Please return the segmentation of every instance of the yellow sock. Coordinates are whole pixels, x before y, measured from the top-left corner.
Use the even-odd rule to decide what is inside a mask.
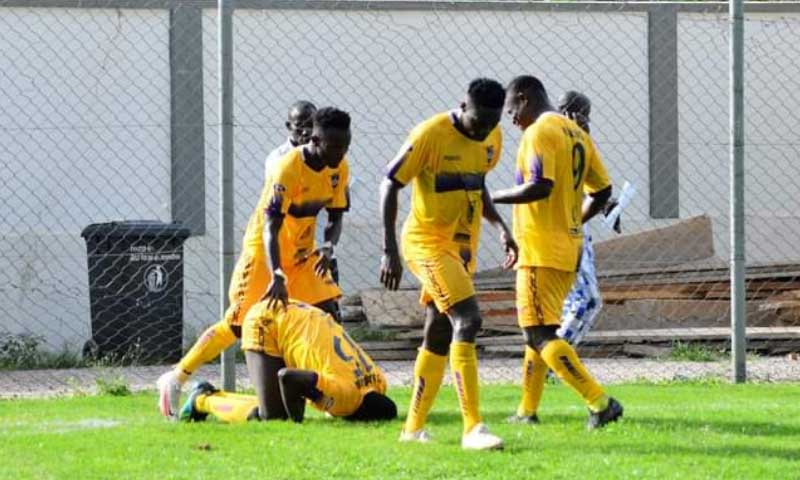
[[[258,400],[256,396],[252,395],[246,395],[224,392],[220,391],[212,394],[202,394],[197,396],[195,402],[195,408],[198,412],[210,414],[216,417],[220,421],[228,423],[238,423],[245,422],[252,416],[254,409],[258,409]]]
[[[530,416],[536,414],[539,406],[545,383],[548,367],[537,351],[527,346],[526,345],[523,363],[522,388],[522,396],[520,404],[517,410],[517,415],[522,416]]]
[[[183,383],[191,375],[201,366],[217,357],[221,352],[235,343],[236,337],[229,325],[223,320],[208,328],[196,342],[190,350],[180,361],[175,369],[179,381]]]
[[[414,386],[410,405],[404,428],[405,432],[416,432],[424,427],[426,420],[442,382],[447,362],[447,356],[438,355],[420,347],[417,356],[414,369]]]
[[[603,389],[585,368],[572,347],[566,341],[559,339],[549,341],[540,353],[541,357],[560,379],[566,383],[582,397],[590,408],[602,403],[605,393]]]
[[[478,363],[475,344],[467,342],[452,342],[450,349],[450,365],[461,408],[464,429],[464,433],[469,432],[477,424],[481,422],[479,411]]]

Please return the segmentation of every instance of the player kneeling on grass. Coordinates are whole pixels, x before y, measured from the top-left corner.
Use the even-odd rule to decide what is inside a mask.
[[[284,308],[271,308],[265,300],[251,308],[244,321],[242,343],[252,383],[256,391],[256,396],[221,392],[206,382],[197,385],[181,411],[180,419],[190,421],[202,420],[211,413],[221,421],[238,422],[254,419],[266,420],[291,418],[294,422],[303,422],[306,401],[332,416],[361,421],[388,420],[396,418],[397,410],[395,403],[385,395],[387,384],[384,374],[369,356],[346,333],[332,316],[317,308],[303,303],[292,301]]]

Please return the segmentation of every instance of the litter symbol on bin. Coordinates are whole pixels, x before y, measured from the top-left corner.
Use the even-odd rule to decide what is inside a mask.
[[[163,291],[167,285],[167,273],[163,266],[158,263],[147,268],[145,272],[144,279],[145,285],[148,290],[155,293]]]

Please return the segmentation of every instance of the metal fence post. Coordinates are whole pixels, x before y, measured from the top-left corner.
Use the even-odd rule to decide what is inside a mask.
[[[740,383],[746,381],[745,336],[745,277],[744,196],[744,129],[743,112],[744,108],[743,95],[743,7],[742,0],[730,0],[731,37],[730,50],[730,182],[731,288],[732,360],[734,383]]]
[[[232,23],[233,0],[218,0],[219,99],[220,125],[219,150],[220,192],[220,310],[220,318],[224,318],[225,312],[228,305],[228,290],[234,263],[234,246],[233,237],[234,233],[233,162],[233,69]],[[223,352],[221,361],[223,389],[227,391],[235,391],[235,348],[230,348]]]

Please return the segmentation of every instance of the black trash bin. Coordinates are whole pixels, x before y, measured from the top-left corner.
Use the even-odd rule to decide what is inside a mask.
[[[123,221],[88,225],[81,233],[87,244],[92,338],[84,346],[84,357],[109,359],[116,362],[149,364],[175,362],[182,356],[183,305],[183,243],[191,232],[179,224],[171,224],[154,221]]]

